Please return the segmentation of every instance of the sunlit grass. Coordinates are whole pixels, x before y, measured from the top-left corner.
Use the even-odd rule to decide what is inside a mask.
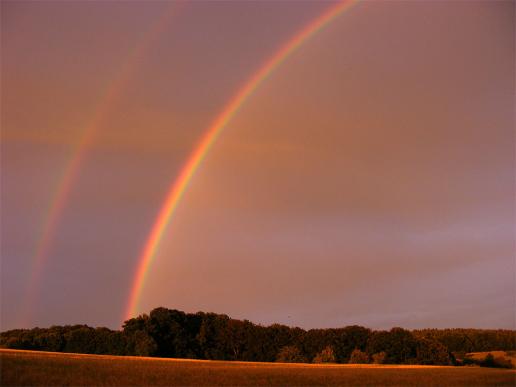
[[[490,369],[475,367],[394,366],[362,365],[326,365],[209,361],[89,355],[7,350],[0,350],[1,362],[1,385],[193,385],[197,386],[216,385],[272,385],[276,386],[297,385],[336,385],[353,386],[357,385],[376,386],[402,385],[406,386],[425,385],[437,385],[460,386],[499,385],[514,386],[516,382],[516,372],[511,370]]]

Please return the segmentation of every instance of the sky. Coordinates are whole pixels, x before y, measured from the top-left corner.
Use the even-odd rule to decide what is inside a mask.
[[[164,233],[139,295],[138,314],[160,306],[192,312],[210,311],[263,324],[279,323],[306,328],[337,327],[356,324],[376,329],[446,327],[501,328],[516,329],[515,180],[515,80],[514,1],[429,2],[365,1],[352,5],[307,39],[258,86],[221,132],[193,176]],[[103,2],[1,1],[1,329],[82,323],[119,329],[122,324],[142,251],[169,190],[203,134],[232,98],[269,57],[336,3],[303,1],[285,2]],[[67,175],[69,183],[55,212],[56,196]]]

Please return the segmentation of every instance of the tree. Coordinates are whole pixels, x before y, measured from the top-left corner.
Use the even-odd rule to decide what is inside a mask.
[[[358,349],[355,349],[351,354],[349,362],[351,364],[365,364],[369,363],[369,356],[364,352]]]
[[[128,339],[128,350],[127,352],[135,356],[155,356],[158,347],[156,343],[153,338],[143,331],[137,331]]]
[[[96,353],[95,338],[95,330],[92,328],[85,325],[79,325],[71,327],[64,335],[65,344],[63,350],[64,352],[81,353],[87,353],[92,354]]]
[[[156,352],[156,356],[167,357],[185,357],[188,351],[188,346],[189,342],[185,328],[186,322],[186,314],[180,311],[163,308],[156,308],[150,312],[149,320],[147,326],[147,332],[154,340],[157,346]]]
[[[308,358],[316,362],[364,362],[404,364],[456,364],[452,351],[467,353],[477,351],[511,350],[516,348],[516,331],[505,330],[453,329],[429,329],[410,331],[400,328],[394,328],[389,331],[373,331],[359,326],[331,329],[311,329],[307,331],[300,328],[277,324],[263,326],[247,321],[232,319],[225,315],[199,312],[194,314],[165,308],[156,308],[149,313],[125,321],[122,330],[114,331],[107,328],[93,328],[85,325],[55,326],[48,328],[16,329],[0,333],[0,346],[11,348],[105,354],[177,357],[228,360],[305,362]],[[510,367],[511,363],[501,358],[487,357],[485,364],[494,364],[500,367]],[[464,363],[472,362],[481,363],[465,356]]]
[[[332,346],[326,346],[323,350],[316,355],[313,360],[314,363],[335,363],[336,359],[334,351]]]
[[[197,339],[202,357],[206,359],[230,360],[231,346],[229,342],[228,324],[231,319],[226,315],[220,315],[212,313],[205,313],[203,317],[199,332],[197,335]]]
[[[303,357],[298,347],[289,345],[281,348],[277,355],[276,360],[277,362],[294,363],[301,363],[306,362],[306,358]]]
[[[371,356],[372,360],[372,363],[377,364],[384,364],[387,356],[385,352],[382,351],[374,354]]]
[[[145,314],[142,314],[135,318],[131,318],[131,319],[125,321],[122,328],[123,333],[127,335],[130,335],[135,332],[140,330],[144,331],[147,329],[149,322],[149,316]]]
[[[304,355],[308,359],[314,359],[325,347],[330,346],[333,348],[336,359],[337,357],[335,348],[336,338],[336,329],[311,329],[308,331],[301,331],[296,337],[296,343]]]
[[[428,365],[448,365],[452,364],[452,358],[449,352],[446,347],[437,341],[423,338],[417,339],[417,351],[416,349],[417,357],[417,364]]]
[[[227,332],[226,339],[230,357],[231,360],[242,360],[242,354],[245,349],[247,340],[246,333],[246,329],[247,327],[245,322],[239,320],[229,319],[227,326]]]
[[[351,354],[355,349],[359,349],[365,351],[368,341],[371,335],[371,330],[360,326],[355,325],[342,328],[337,330],[335,341],[335,351],[338,362],[346,363],[349,361]]]
[[[494,357],[492,353],[488,353],[484,359],[480,362],[480,366],[485,367],[496,367],[496,365]]]
[[[401,328],[393,328],[389,331],[382,331],[374,332],[368,341],[367,346],[367,354],[373,354],[381,352],[386,352],[386,357],[385,362],[392,364],[407,364],[416,362],[417,350],[417,342],[411,332]]]

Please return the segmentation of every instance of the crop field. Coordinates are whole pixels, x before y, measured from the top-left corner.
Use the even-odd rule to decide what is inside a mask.
[[[384,386],[400,385],[407,386],[425,385],[454,386],[514,386],[516,382],[516,371],[512,370],[474,367],[400,366],[378,365],[329,365],[234,362],[109,356],[10,350],[0,349],[1,377],[0,384],[4,386],[36,385],[166,385],[170,386],[181,385],[203,386],[210,385],[248,385],[281,386],[295,385]]]

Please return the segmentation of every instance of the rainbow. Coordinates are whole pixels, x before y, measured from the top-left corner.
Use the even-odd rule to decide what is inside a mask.
[[[125,315],[125,319],[129,319],[137,314],[137,309],[148,271],[155,257],[165,231],[193,176],[221,132],[236,114],[240,108],[253,93],[270,75],[277,68],[312,36],[360,0],[349,0],[340,2],[332,6],[305,27],[288,41],[253,74],[230,100],[204,133],[177,177],[172,183],[150,232],[138,261],[137,268],[132,285]]]
[[[62,171],[49,206],[45,212],[46,215],[31,263],[31,271],[21,312],[22,317],[27,325],[30,321],[30,315],[42,275],[43,269],[48,259],[55,233],[73,187],[85,158],[104,120],[134,73],[140,60],[154,41],[160,36],[177,8],[173,2],[159,17],[149,30],[138,40],[124,64],[113,80],[109,83],[104,91],[91,120],[82,131],[79,139],[71,151],[69,159]]]

